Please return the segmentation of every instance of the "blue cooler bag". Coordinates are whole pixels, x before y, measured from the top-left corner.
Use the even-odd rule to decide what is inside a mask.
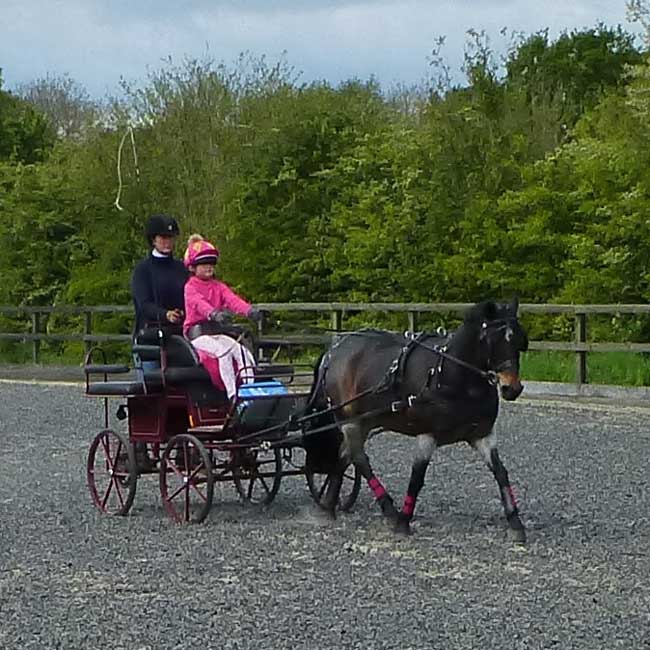
[[[260,397],[289,394],[285,385],[281,382],[277,380],[265,380],[263,381],[253,382],[241,385],[238,392],[239,398],[252,397]]]
[[[286,422],[292,414],[294,400],[284,397],[289,394],[287,388],[282,382],[275,380],[266,380],[241,385],[238,392],[240,402],[237,407],[239,429],[243,433],[251,433]]]

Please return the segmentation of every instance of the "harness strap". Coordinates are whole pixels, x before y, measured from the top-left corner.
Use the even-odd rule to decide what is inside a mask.
[[[415,341],[417,345],[438,355],[442,358],[448,360],[481,376],[492,385],[496,385],[497,381],[496,375],[494,371],[485,371],[448,353],[445,349],[437,346],[429,346],[419,341]],[[439,366],[442,371],[442,362]]]

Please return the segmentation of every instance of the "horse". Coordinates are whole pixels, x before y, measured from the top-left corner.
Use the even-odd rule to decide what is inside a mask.
[[[519,356],[528,348],[528,338],[518,319],[518,301],[515,297],[509,304],[488,301],[477,304],[468,310],[460,327],[448,336],[444,334],[408,333],[404,335],[373,329],[347,333],[336,338],[317,363],[309,403],[311,412],[324,413],[320,420],[332,420],[335,431],[323,431],[320,439],[311,440],[306,454],[322,456],[326,462],[312,461],[313,465],[326,465],[330,483],[320,505],[328,516],[334,518],[344,471],[352,461],[366,480],[383,512],[398,534],[408,535],[416,504],[432,454],[436,447],[465,441],[476,450],[493,474],[498,485],[511,540],[525,544],[526,535],[506,469],[499,456],[494,425],[499,410],[499,396],[508,401],[515,400],[523,390],[519,375]],[[364,448],[369,433],[375,430],[388,430],[414,437],[417,444],[408,487],[401,510],[397,510],[391,497],[374,473]]]

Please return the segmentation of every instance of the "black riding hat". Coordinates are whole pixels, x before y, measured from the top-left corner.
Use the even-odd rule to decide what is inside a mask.
[[[177,221],[171,216],[164,214],[155,214],[149,217],[145,230],[145,235],[150,244],[156,235],[178,236],[180,233],[179,227]]]

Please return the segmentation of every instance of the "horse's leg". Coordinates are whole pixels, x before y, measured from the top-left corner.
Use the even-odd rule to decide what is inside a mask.
[[[383,515],[393,522],[396,522],[399,514],[394,505],[393,500],[375,474],[372,468],[368,457],[365,451],[365,444],[368,432],[367,430],[363,431],[362,435],[350,435],[349,439],[344,427],[343,429],[344,433],[349,441],[349,446],[352,462],[359,470],[361,474],[366,480],[374,496],[382,511]]]
[[[321,500],[320,505],[331,519],[336,519],[336,509],[342,484],[344,473],[348,466],[348,460],[340,461],[336,468],[328,474],[328,479],[327,488],[324,495]]]
[[[433,452],[436,447],[436,443],[432,435],[426,434],[421,434],[417,436],[417,444],[416,455],[412,465],[411,474],[407,491],[402,508],[395,526],[395,531],[400,534],[407,535],[410,533],[410,525],[413,515],[417,498],[423,486],[427,469]]]
[[[339,462],[333,471],[329,473],[327,489],[321,501],[321,506],[333,520],[336,516],[336,507],[338,502],[344,474],[350,463],[352,458],[351,448],[363,447],[366,436],[361,431],[360,427],[350,424],[340,426],[344,436],[339,453]]]
[[[516,501],[509,479],[507,471],[500,459],[497,448],[496,441],[496,435],[493,430],[487,437],[473,441],[471,444],[478,452],[494,475],[499,487],[501,499],[509,528],[511,540],[521,543],[525,543],[526,539],[526,534],[525,529],[520,519]]]
[[[376,499],[381,508],[383,514],[392,521],[397,521],[398,513],[390,496],[373,471],[364,448],[367,437],[369,431],[355,423],[348,423],[341,426],[344,437],[344,446],[342,450],[342,462],[336,477],[330,475],[330,483],[325,499],[326,506],[331,510],[336,506],[344,472],[351,461],[358,468],[361,474],[366,480]],[[336,490],[336,496],[333,495]]]

